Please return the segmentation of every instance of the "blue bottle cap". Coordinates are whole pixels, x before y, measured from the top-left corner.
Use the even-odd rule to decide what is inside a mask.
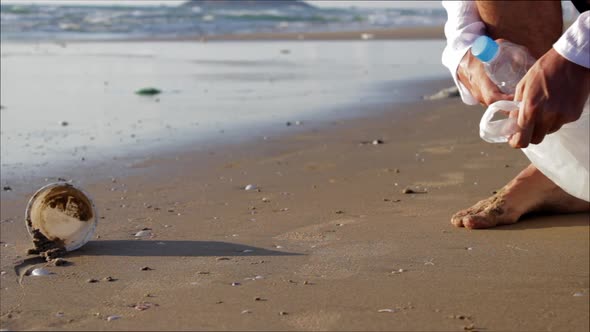
[[[479,36],[471,46],[471,53],[481,61],[484,62],[488,62],[494,58],[497,53],[499,48],[498,44],[494,40],[487,36]]]

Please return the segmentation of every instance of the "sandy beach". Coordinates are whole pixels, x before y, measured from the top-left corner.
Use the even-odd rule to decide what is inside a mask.
[[[302,130],[274,138],[203,151],[188,150],[135,165],[140,174],[85,183],[84,188],[94,197],[100,218],[96,239],[66,257],[73,265],[48,268],[56,275],[25,278],[19,286],[14,267],[30,244],[21,217],[28,194],[2,193],[2,329],[124,330],[459,330],[506,331],[527,330],[582,331],[588,329],[588,215],[532,216],[516,225],[481,231],[452,228],[448,219],[453,212],[489,195],[528,163],[520,152],[480,141],[476,131],[480,110],[464,106],[456,99],[420,102],[383,110],[379,116],[330,123],[321,129]],[[133,235],[140,229],[149,228],[154,236],[138,239]],[[243,191],[246,184],[256,184],[261,192]],[[132,307],[139,303],[150,303],[143,312]],[[402,194],[406,186],[424,194]],[[384,144],[362,144],[380,138]],[[90,277],[101,281],[88,284]],[[107,321],[114,314],[121,319]],[[102,280],[110,275],[115,281]]]
[[[293,113],[288,124],[281,117],[249,130],[249,136],[218,133],[220,126],[207,127],[218,134],[212,140],[183,140],[157,149],[135,151],[133,157],[113,158],[74,146],[65,152],[74,152],[67,164],[10,165],[11,176],[3,180],[13,190],[1,192],[1,256],[0,327],[4,330],[383,330],[383,331],[587,331],[589,328],[589,214],[527,216],[520,224],[475,231],[452,227],[451,214],[489,196],[529,164],[522,152],[479,139],[478,126],[483,108],[466,106],[459,99],[419,100],[453,84],[451,78],[409,80],[403,71],[395,72],[407,89],[386,90],[398,83],[382,78],[389,74],[377,65],[368,69],[343,63],[353,74],[342,74],[341,67],[328,67],[322,61],[304,81],[278,89],[277,96],[302,84],[319,95],[294,95],[278,100],[271,106],[291,110],[292,104],[309,107],[308,113]],[[100,223],[92,241],[63,257],[70,263],[65,266],[46,266],[53,274],[39,277],[18,275],[31,265],[45,265],[24,253],[32,244],[22,219],[28,198],[41,186],[62,177],[81,187],[94,198]],[[193,109],[187,107],[206,97],[163,93],[159,104],[117,98],[135,98],[130,92],[145,72],[141,63],[118,68],[129,81],[110,80],[107,88],[91,68],[70,82],[64,74],[62,94],[56,94],[47,112],[85,104],[100,111],[120,107],[138,110],[147,130],[163,127],[171,116],[179,127]],[[70,141],[92,136],[124,151],[130,131],[122,130],[122,135],[102,124],[101,120],[127,126],[123,111],[117,117],[107,112],[89,122],[92,126],[77,128],[75,119],[69,127]],[[335,99],[338,90],[349,92],[358,86],[342,83],[370,71],[367,81],[381,81],[383,90],[395,91],[398,102],[382,98],[386,93]],[[203,81],[181,75],[185,67],[161,66],[161,76],[188,90]],[[21,105],[33,108],[45,102],[44,98],[25,104],[13,85],[10,104],[3,99],[3,122]],[[439,59],[438,44],[424,44],[430,56],[407,71],[429,66]],[[310,116],[316,108],[315,100],[326,100],[336,106],[322,117]],[[264,88],[233,104],[245,108],[264,96]],[[325,44],[287,47],[294,54],[311,53]],[[42,132],[41,138],[54,137],[55,154],[63,133],[55,128]],[[67,87],[84,82],[89,92],[74,96]],[[291,61],[288,68],[307,68],[309,57]],[[266,84],[266,76],[258,82],[254,73],[239,77],[251,84]],[[353,59],[366,60],[365,45],[357,47]],[[381,53],[368,58],[378,64],[392,61]],[[272,41],[273,58],[285,47]],[[19,138],[3,124],[3,137]],[[42,65],[58,58],[41,54]],[[219,97],[206,106],[225,106]],[[290,72],[275,66],[271,74]],[[388,50],[382,44],[370,44],[383,52]],[[107,60],[96,60],[101,66],[110,66]],[[51,125],[65,118],[48,118]],[[243,190],[250,183],[260,190]],[[91,134],[97,125],[102,136]],[[246,62],[249,69],[260,62]],[[314,70],[326,66],[320,76]],[[135,236],[142,229],[147,236]],[[358,43],[378,43],[378,41],[357,41]]]

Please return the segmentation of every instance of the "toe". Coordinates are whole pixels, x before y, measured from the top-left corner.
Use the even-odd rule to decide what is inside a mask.
[[[461,221],[464,227],[471,229],[483,229],[488,228],[495,227],[498,223],[495,217],[491,216],[488,214],[477,214],[475,215],[470,215],[463,217]]]
[[[452,216],[451,221],[452,224],[457,227],[463,227],[463,223],[462,220],[468,213],[468,211],[467,211],[463,210],[465,211],[461,211]]]

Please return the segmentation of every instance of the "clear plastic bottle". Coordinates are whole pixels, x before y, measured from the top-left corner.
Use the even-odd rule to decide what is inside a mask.
[[[490,78],[500,89],[503,93],[510,94],[514,94],[518,83],[524,76],[530,67],[534,64],[535,60],[525,47],[506,41],[498,43],[487,36],[481,36],[476,39],[471,48],[472,54],[483,62],[485,70]]]

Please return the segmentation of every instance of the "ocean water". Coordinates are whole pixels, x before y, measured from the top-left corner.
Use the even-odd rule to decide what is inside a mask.
[[[212,142],[224,143],[243,139],[257,139],[312,126],[321,121],[332,121],[348,117],[367,115],[378,106],[421,99],[423,93],[416,82],[449,76],[448,71],[439,63],[444,41],[358,41],[228,42],[159,42],[3,43],[0,58],[0,90],[3,108],[0,112],[0,144],[1,176],[3,180],[28,172],[66,175],[91,163],[134,155],[147,155],[175,147],[187,145],[194,149]],[[135,91],[145,87],[155,87],[163,91],[160,95],[149,97],[136,95]]]
[[[421,9],[398,9],[318,8],[293,0],[273,1],[264,0],[260,1],[191,1],[179,6],[141,7],[101,6],[69,6],[47,5],[0,4],[0,23],[2,39],[15,40],[94,39],[157,38],[200,37],[221,34],[235,34],[259,32],[289,32],[334,31],[438,25],[442,25],[447,18],[443,8]]]

